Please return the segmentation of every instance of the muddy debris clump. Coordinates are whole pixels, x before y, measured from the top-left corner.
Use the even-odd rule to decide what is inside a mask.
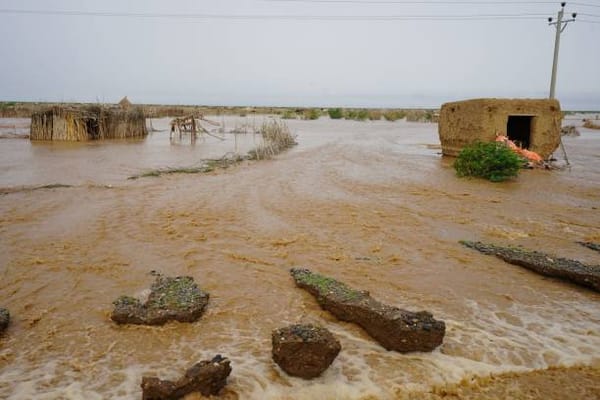
[[[578,241],[577,243],[592,250],[596,250],[594,251],[600,252],[600,243],[589,242]]]
[[[201,317],[209,301],[209,294],[199,289],[193,278],[188,276],[166,277],[159,275],[151,287],[151,291],[146,302],[142,303],[139,299],[128,296],[122,296],[113,302],[114,308],[110,318],[119,324],[162,325],[171,320],[182,322],[194,322]]]
[[[418,351],[431,351],[442,344],[445,333],[445,322],[433,318],[432,314],[426,311],[412,312],[382,303],[372,298],[368,292],[355,290],[334,279],[314,273],[307,269],[292,269],[291,273],[297,286],[306,290],[316,298],[320,306],[331,313],[340,320],[355,323],[359,325],[385,348],[403,353]]]
[[[470,241],[461,241],[460,243],[467,247],[474,249],[484,254],[493,255],[508,263],[526,268],[542,275],[567,281],[600,292],[600,265],[588,265],[575,260],[552,256],[541,252],[512,247],[504,247]]]
[[[563,136],[568,136],[575,137],[580,136],[580,133],[576,126],[572,125],[567,125],[569,126],[562,126],[560,132],[562,137]]]
[[[317,326],[310,324],[303,325],[299,324],[277,329],[272,332],[272,358],[288,375],[309,379],[315,378],[321,375],[333,362],[341,350],[341,346],[339,342],[330,331],[323,327]]]
[[[4,308],[0,308],[0,334],[2,334],[7,328],[10,322],[10,314],[8,310]]]
[[[184,376],[175,382],[167,380],[162,380],[156,377],[143,377],[141,385],[143,400],[178,400],[191,393],[200,393],[204,396],[214,395],[218,395],[222,388],[226,385],[226,381],[232,370],[230,364],[230,360],[217,354],[213,359],[201,361],[190,368],[185,372]]]

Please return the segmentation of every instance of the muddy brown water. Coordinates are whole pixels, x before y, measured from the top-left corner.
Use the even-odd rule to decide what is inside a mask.
[[[398,399],[477,377],[505,373],[528,383],[529,371],[549,368],[565,380],[542,374],[541,385],[566,398],[581,375],[570,366],[584,366],[587,387],[600,379],[600,294],[541,276],[462,247],[457,240],[464,239],[523,246],[600,265],[600,255],[575,243],[580,240],[600,241],[600,133],[581,128],[582,136],[564,139],[572,168],[559,171],[524,170],[516,181],[501,184],[455,178],[451,159],[441,158],[435,124],[317,120],[287,122],[298,137],[299,146],[273,160],[246,164],[204,175],[175,175],[131,181],[125,178],[150,168],[193,165],[200,159],[233,151],[234,139],[170,143],[167,132],[157,132],[142,141],[64,144],[34,143],[21,139],[0,139],[0,187],[11,193],[0,195],[0,306],[8,307],[14,320],[0,340],[0,397],[14,399],[131,399],[141,397],[139,384],[144,373],[173,379],[198,360],[221,354],[231,359],[233,371],[223,397],[246,399]],[[412,310],[429,310],[448,325],[444,344],[432,353],[401,354],[384,350],[356,326],[334,320],[310,295],[294,287],[289,268],[306,267],[366,290],[381,301]],[[110,321],[111,302],[121,294],[143,295],[153,280],[151,269],[170,275],[192,275],[212,296],[206,313],[197,324],[170,323],[162,327],[117,326]],[[327,373],[309,382],[287,376],[271,362],[270,331],[298,321],[323,324],[339,338],[343,349]],[[74,186],[70,188],[20,190],[56,182]],[[253,146],[252,134],[237,143],[243,151]],[[500,398],[499,390],[481,393],[481,397]],[[228,127],[245,122],[229,117]]]

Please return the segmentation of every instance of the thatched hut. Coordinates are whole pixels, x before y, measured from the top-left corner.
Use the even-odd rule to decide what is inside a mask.
[[[444,155],[457,156],[463,147],[477,141],[494,141],[497,135],[505,135],[523,148],[536,152],[544,159],[549,157],[559,145],[562,115],[559,102],[554,99],[477,99],[453,102],[443,104],[440,113],[438,131]]]
[[[124,110],[118,107],[94,106],[72,107],[55,106],[43,111],[32,114],[30,140],[79,141],[132,138],[144,137],[148,134],[144,115],[141,109],[135,108]]]
[[[119,101],[118,105],[123,109],[127,110],[131,108],[132,106],[132,104],[130,100],[129,100],[127,96],[125,96]]]

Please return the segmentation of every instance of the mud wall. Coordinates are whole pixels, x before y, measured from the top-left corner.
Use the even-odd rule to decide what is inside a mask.
[[[560,128],[562,116],[559,101],[552,99],[478,99],[446,103],[441,106],[438,131],[444,155],[456,156],[464,146],[477,141],[494,141],[497,135],[506,135],[508,116],[532,116],[531,129],[529,149],[538,153],[544,158],[549,157],[559,145],[560,139]]]

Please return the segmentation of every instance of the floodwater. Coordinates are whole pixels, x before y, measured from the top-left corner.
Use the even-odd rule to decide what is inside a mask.
[[[563,138],[572,168],[554,171],[524,170],[515,181],[502,184],[455,178],[451,159],[441,158],[436,124],[336,121],[323,118],[316,121],[287,121],[300,145],[272,160],[248,163],[202,175],[174,175],[128,181],[126,177],[152,168],[187,166],[234,151],[234,138],[170,142],[168,131],[156,132],[141,141],[66,144],[32,143],[23,139],[0,139],[0,306],[9,308],[13,323],[0,339],[0,398],[18,399],[132,399],[141,397],[141,375],[175,378],[195,362],[220,354],[231,358],[233,371],[222,397],[230,399],[392,399],[444,395],[443,385],[467,385],[474,377],[508,373],[507,391],[482,389],[474,398],[535,398],[536,386],[558,398],[589,398],[600,395],[600,294],[547,278],[462,247],[457,241],[464,239],[523,246],[600,265],[600,254],[574,243],[581,240],[600,241],[600,132],[581,128],[581,137]],[[340,322],[321,309],[310,295],[295,287],[288,271],[293,267],[305,267],[368,291],[381,301],[411,310],[429,310],[447,325],[444,344],[432,353],[402,354],[386,351],[355,325]],[[109,318],[113,300],[123,294],[142,295],[152,282],[151,269],[170,275],[191,275],[211,296],[206,314],[195,324],[170,323],[162,327],[116,326]],[[342,343],[342,352],[322,377],[309,381],[288,377],[271,361],[271,330],[298,322],[318,323],[330,329]],[[74,187],[31,190],[36,186],[59,183]],[[252,147],[253,135],[245,135],[240,152]],[[228,129],[247,120],[228,117]],[[154,127],[166,127],[166,122],[154,121]]]

